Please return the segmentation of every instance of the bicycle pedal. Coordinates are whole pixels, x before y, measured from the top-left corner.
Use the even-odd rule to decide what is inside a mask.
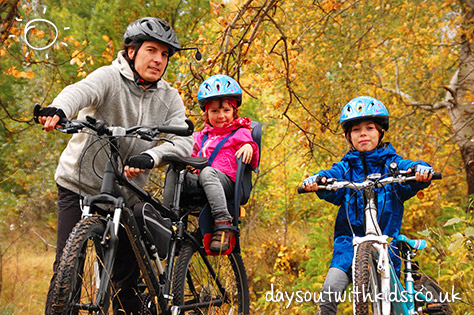
[[[426,308],[423,309],[423,313],[425,314],[442,315],[446,314],[444,305],[442,304],[435,303],[431,304],[428,304]]]

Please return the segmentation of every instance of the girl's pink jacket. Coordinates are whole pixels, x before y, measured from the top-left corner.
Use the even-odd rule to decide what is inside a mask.
[[[223,127],[213,127],[206,123],[206,126],[203,131],[195,132],[194,135],[194,145],[191,157],[199,156],[201,150],[201,146],[204,135],[208,132],[208,138],[202,148],[202,152],[201,156],[209,158],[219,142],[227,136],[233,131],[238,128],[241,128],[225,142],[216,156],[211,166],[221,171],[227,175],[235,182],[236,176],[237,166],[235,153],[245,144],[248,143],[252,145],[253,151],[253,156],[250,164],[254,169],[258,166],[259,152],[257,144],[252,140],[250,125],[250,119],[246,117],[240,117]]]

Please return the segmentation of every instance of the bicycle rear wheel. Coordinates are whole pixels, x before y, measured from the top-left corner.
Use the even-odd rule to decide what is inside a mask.
[[[181,310],[181,314],[211,314],[215,315],[220,314],[249,314],[249,295],[247,277],[241,255],[236,253],[220,256],[206,256],[209,262],[216,274],[216,278],[212,276],[201,255],[190,242],[186,242],[182,248],[176,263],[173,277],[172,288],[174,299],[174,304],[180,306]],[[218,281],[222,284],[223,292],[219,289]]]
[[[91,217],[79,222],[70,235],[63,252],[57,273],[57,278],[53,293],[53,302],[52,304],[53,314],[108,314],[110,303],[110,295],[111,285],[109,284],[106,289],[101,289],[105,294],[102,301],[97,301],[100,281],[108,271],[104,269],[104,263],[107,253],[102,242],[105,231],[105,226],[97,217]]]
[[[354,275],[353,292],[358,292],[358,295],[354,297],[353,306],[354,304],[354,312],[359,315],[364,315],[369,314],[378,315],[382,315],[382,304],[380,298],[380,287],[381,281],[379,273],[377,271],[377,251],[373,246],[373,242],[363,242],[358,247],[356,254],[354,269]]]

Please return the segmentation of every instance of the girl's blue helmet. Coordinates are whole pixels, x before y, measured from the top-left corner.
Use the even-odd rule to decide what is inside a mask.
[[[232,78],[228,76],[224,75],[213,75],[205,80],[200,86],[198,92],[198,99],[200,106],[203,111],[205,110],[205,104],[213,100],[234,99],[237,101],[237,107],[239,107],[241,103],[242,99],[242,91],[238,83]]]
[[[346,134],[349,131],[351,126],[355,123],[365,120],[372,120],[379,124],[384,130],[388,130],[389,126],[389,115],[388,111],[382,102],[372,97],[365,96],[361,96],[353,99],[348,102],[343,108],[341,112],[340,118],[340,122]]]

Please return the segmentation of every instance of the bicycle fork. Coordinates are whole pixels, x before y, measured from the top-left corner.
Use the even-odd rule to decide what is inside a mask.
[[[363,237],[354,237],[353,241],[354,251],[353,266],[355,263],[357,258],[358,248],[359,245],[365,242],[372,241],[373,243],[372,245],[376,250],[378,254],[377,265],[377,271],[380,275],[381,282],[380,285],[380,292],[381,296],[376,296],[372,299],[380,299],[382,304],[382,315],[390,315],[391,306],[390,295],[391,292],[390,287],[390,262],[388,252],[388,247],[389,245],[387,240],[388,236],[384,235],[380,236],[371,235],[367,235]],[[355,296],[354,302],[356,301],[355,299],[359,296]],[[354,278],[353,281],[354,284]]]

